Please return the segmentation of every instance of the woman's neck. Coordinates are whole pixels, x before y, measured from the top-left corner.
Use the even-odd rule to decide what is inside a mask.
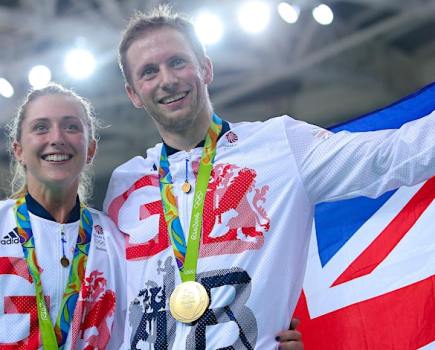
[[[70,214],[76,204],[77,190],[73,191],[55,191],[36,189],[32,188],[28,188],[29,194],[57,221],[55,222],[63,223],[67,222]]]

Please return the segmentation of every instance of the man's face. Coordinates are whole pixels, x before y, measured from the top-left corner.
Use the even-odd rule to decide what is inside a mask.
[[[206,57],[200,63],[191,46],[182,33],[172,28],[165,27],[152,30],[145,33],[131,45],[126,54],[132,85],[127,84],[126,89],[129,97],[136,108],[144,108],[155,121],[160,131],[173,132],[181,132],[195,125],[195,121],[209,119],[211,112],[207,91],[207,85],[212,81],[212,69],[210,60]]]

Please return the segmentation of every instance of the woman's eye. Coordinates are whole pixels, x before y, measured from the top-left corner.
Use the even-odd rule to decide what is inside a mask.
[[[49,128],[44,124],[36,124],[33,128],[34,131],[39,132],[43,132],[47,130]]]
[[[70,124],[66,126],[67,130],[72,131],[80,131],[81,129],[81,127],[79,125],[75,124]]]

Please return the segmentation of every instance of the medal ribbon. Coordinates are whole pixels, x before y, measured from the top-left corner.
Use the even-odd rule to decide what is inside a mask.
[[[93,224],[92,217],[88,209],[81,203],[80,214],[80,221],[79,232],[66,288],[65,289],[56,323],[54,329],[52,324],[47,306],[44,299],[40,273],[41,269],[38,263],[36,255],[34,239],[26,202],[24,197],[17,199],[15,209],[17,228],[24,255],[35,286],[36,297],[39,323],[43,347],[45,349],[63,349],[74,313],[75,308],[82,282],[84,278],[87,259],[91,238]]]
[[[202,229],[202,216],[206,192],[216,152],[216,146],[218,137],[222,129],[222,120],[215,114],[213,114],[210,126],[207,132],[203,151],[201,157],[195,189],[193,205],[190,223],[188,245],[187,247],[185,236],[180,222],[176,200],[173,191],[173,185],[172,178],[169,167],[169,162],[165,145],[163,144],[161,152],[159,174],[161,195],[165,219],[181,278],[183,282],[190,281],[195,281],[200,240]]]

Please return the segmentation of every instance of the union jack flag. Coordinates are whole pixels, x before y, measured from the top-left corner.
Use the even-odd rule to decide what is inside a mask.
[[[422,349],[435,349],[435,176],[425,182],[412,187],[403,187],[387,193],[376,199],[359,198],[332,203],[323,203],[317,206],[303,290],[294,315],[301,319],[301,329],[306,350],[341,350],[390,349],[399,350]],[[416,93],[392,105],[333,128],[333,130],[365,131],[399,127],[404,123],[428,114],[435,109],[435,82]]]

